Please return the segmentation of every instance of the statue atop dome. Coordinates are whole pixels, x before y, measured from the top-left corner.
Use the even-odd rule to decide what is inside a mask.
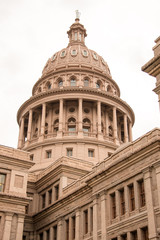
[[[80,16],[81,14],[78,10],[74,11],[76,12],[76,19],[74,20],[80,20]]]

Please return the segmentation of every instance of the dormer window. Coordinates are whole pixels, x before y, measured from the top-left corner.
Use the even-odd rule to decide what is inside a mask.
[[[61,52],[61,57],[65,57],[66,53],[66,51],[65,50]]]

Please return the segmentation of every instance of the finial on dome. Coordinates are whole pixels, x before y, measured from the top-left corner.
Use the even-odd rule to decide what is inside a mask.
[[[76,17],[75,21],[79,21],[80,20],[80,16],[81,14],[78,10],[74,11],[76,12]]]

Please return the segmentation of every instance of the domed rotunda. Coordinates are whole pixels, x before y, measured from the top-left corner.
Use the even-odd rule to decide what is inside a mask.
[[[113,153],[117,147],[132,140],[132,127],[134,123],[134,115],[133,111],[127,103],[120,98],[120,91],[117,83],[113,80],[108,66],[104,59],[94,51],[87,48],[85,44],[86,30],[77,17],[68,32],[69,43],[67,47],[52,55],[47,62],[42,72],[42,77],[33,85],[32,96],[18,109],[17,119],[19,126],[19,133],[18,148],[30,152],[32,158],[36,164],[31,170],[38,173],[40,170],[44,169],[59,158],[65,156],[86,160],[95,164],[101,161],[105,158]]]

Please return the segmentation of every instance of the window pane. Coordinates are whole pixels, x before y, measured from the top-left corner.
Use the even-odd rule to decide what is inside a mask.
[[[5,179],[6,175],[4,174],[0,174],[0,192],[3,192],[4,191]]]
[[[71,79],[70,83],[72,87],[73,86],[76,86],[76,80],[75,79]]]

